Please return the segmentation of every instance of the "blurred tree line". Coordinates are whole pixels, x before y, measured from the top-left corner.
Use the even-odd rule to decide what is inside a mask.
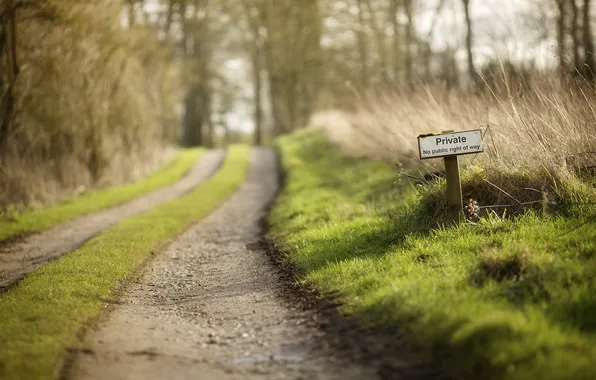
[[[136,164],[159,156],[166,145],[181,141],[188,146],[208,146],[244,138],[229,128],[229,116],[243,103],[251,108],[255,144],[304,125],[316,108],[332,106],[349,107],[357,94],[369,91],[412,91],[421,83],[440,83],[453,89],[484,85],[505,72],[527,82],[533,68],[510,60],[477,63],[474,10],[492,2],[469,0],[237,0],[0,0],[0,203],[21,193],[24,202],[43,193],[32,190],[31,178],[38,178],[42,187],[70,188],[100,183],[104,178],[131,178]],[[564,77],[579,76],[592,79],[595,67],[591,0],[526,0],[519,3],[525,25],[514,25],[510,28],[526,28],[537,44],[552,39],[557,46],[559,72]],[[438,48],[433,42],[438,34],[450,33],[437,25],[452,17],[459,31]],[[248,78],[244,83],[229,74],[237,70]],[[238,58],[243,64],[231,68],[225,63]]]
[[[559,48],[559,67],[563,74],[571,72],[575,75],[583,75],[589,79],[593,79],[596,72],[596,61],[594,55],[594,41],[592,31],[592,20],[591,18],[592,4],[591,0],[553,0],[556,5],[557,15],[557,44]]]
[[[225,7],[240,35],[253,68],[254,118],[259,143],[264,119],[270,122],[269,135],[275,136],[303,125],[315,108],[334,106],[348,109],[358,95],[367,92],[397,91],[404,92],[415,90],[421,84],[438,84],[448,88],[467,91],[499,86],[503,79],[528,87],[537,68],[530,62],[507,56],[478,59],[477,30],[503,29],[504,23],[512,35],[504,34],[492,41],[483,40],[480,49],[493,42],[502,45],[514,44],[521,34],[526,45],[552,44],[551,55],[558,58],[559,75],[567,84],[569,78],[578,77],[583,81],[594,79],[595,66],[591,0],[520,0],[514,5],[515,19],[508,20],[474,19],[474,11],[483,7],[492,11],[504,6],[507,0],[492,1],[470,0],[301,0],[228,0]],[[437,37],[443,37],[443,44],[435,44]],[[263,104],[270,113],[263,117]],[[456,27],[445,28],[450,23]]]

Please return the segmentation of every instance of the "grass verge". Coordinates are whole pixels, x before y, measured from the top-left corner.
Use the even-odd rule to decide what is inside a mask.
[[[398,172],[381,162],[347,158],[331,148],[324,137],[310,130],[277,140],[286,176],[286,184],[270,215],[271,235],[303,274],[303,281],[326,295],[338,296],[343,305],[341,311],[359,316],[363,323],[398,328],[407,327],[414,337],[436,349],[438,359],[455,378],[486,379],[596,379],[596,256],[596,207],[589,205],[568,206],[566,213],[540,215],[532,210],[513,218],[481,217],[478,221],[451,228],[434,227],[428,217],[426,198],[412,184],[399,178]]]
[[[172,184],[186,174],[196,161],[202,151],[198,149],[187,149],[182,152],[162,169],[150,176],[136,183],[106,189],[95,192],[86,193],[79,197],[42,209],[27,212],[4,219],[0,219],[0,241],[19,234],[46,229],[56,224],[106,208],[117,205],[154,190]]]
[[[86,322],[99,315],[105,301],[113,297],[119,284],[164,241],[179,234],[191,223],[206,215],[231,195],[243,183],[248,165],[249,147],[235,146],[229,148],[227,157],[220,171],[189,194],[160,206],[150,211],[123,221],[69,254],[33,272],[15,288],[0,297],[0,379],[51,379],[55,377],[66,348],[77,344],[77,335]]]

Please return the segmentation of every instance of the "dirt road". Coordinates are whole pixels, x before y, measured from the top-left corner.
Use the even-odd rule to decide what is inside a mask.
[[[124,297],[99,323],[96,330],[87,335],[89,348],[74,354],[63,372],[63,378],[73,380],[118,379],[211,379],[215,380],[250,379],[377,379],[381,378],[412,379],[436,378],[423,367],[407,361],[407,354],[397,360],[379,355],[386,347],[377,339],[357,334],[341,334],[320,327],[330,322],[320,311],[305,306],[300,297],[289,289],[286,273],[274,265],[260,243],[260,223],[278,188],[277,166],[274,152],[268,149],[253,150],[247,181],[227,203],[182,235],[151,262],[139,279],[129,286]]]
[[[15,243],[0,245],[0,290],[11,287],[26,275],[36,268],[65,254],[77,248],[90,239],[120,221],[148,210],[159,204],[183,195],[216,172],[223,161],[225,155],[223,150],[205,152],[186,176],[174,184],[150,193],[118,206],[72,220],[39,233],[27,237]]]
[[[270,150],[260,149],[253,152],[251,168],[246,183],[225,205],[185,233],[154,261],[144,276],[130,288],[122,303],[106,319],[92,338],[92,354],[80,354],[73,363],[68,378],[73,379],[314,379],[376,378],[372,369],[346,363],[334,356],[332,349],[324,354],[318,344],[321,332],[304,323],[313,316],[291,307],[280,295],[282,288],[279,276],[262,250],[251,251],[246,247],[259,238],[259,222],[277,190],[278,183],[275,154]]]

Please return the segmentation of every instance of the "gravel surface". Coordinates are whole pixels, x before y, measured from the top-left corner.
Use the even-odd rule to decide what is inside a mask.
[[[185,177],[172,185],[155,191],[118,206],[72,220],[44,231],[13,242],[0,244],[0,290],[9,288],[14,285],[28,273],[36,268],[65,254],[77,248],[93,237],[122,220],[148,210],[161,203],[171,200],[188,192],[215,173],[223,161],[225,154],[223,150],[207,151],[201,156],[197,163]]]
[[[272,150],[258,149],[253,152],[251,166],[246,183],[225,205],[186,232],[154,260],[144,275],[130,287],[121,303],[102,321],[90,340],[91,349],[76,355],[65,376],[71,379],[350,379],[375,379],[377,370],[373,367],[363,366],[337,355],[337,350],[324,343],[324,332],[313,325],[314,314],[288,301],[280,275],[262,249],[255,248],[260,232],[259,222],[263,217],[278,188],[276,156]]]
[[[247,181],[223,206],[184,233],[154,258],[140,277],[129,286],[121,300],[97,323],[96,329],[86,336],[86,349],[73,352],[62,372],[62,379],[78,380],[111,379],[210,379],[217,380],[240,379],[325,379],[442,379],[425,358],[425,353],[407,342],[397,331],[375,332],[360,327],[356,321],[340,316],[334,304],[321,301],[295,284],[291,267],[277,264],[278,251],[262,236],[261,224],[279,187],[277,161],[273,151],[262,148],[253,151]]]

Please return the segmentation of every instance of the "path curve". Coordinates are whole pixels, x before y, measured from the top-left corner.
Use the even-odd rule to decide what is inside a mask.
[[[190,191],[199,184],[214,174],[220,168],[226,154],[222,149],[204,152],[186,176],[172,185],[160,189],[115,207],[90,214],[56,226],[33,235],[15,243],[0,247],[0,290],[9,288],[14,285],[27,274],[36,268],[65,254],[79,247],[87,241],[120,221],[149,210],[159,204],[181,196]]]
[[[90,338],[90,349],[78,354],[70,364],[65,377],[74,380],[113,379],[214,379],[377,379],[376,370],[353,363],[337,354],[335,350],[322,344],[324,333],[311,324],[313,315],[296,304],[292,305],[282,294],[284,290],[280,276],[262,250],[250,250],[260,233],[259,222],[276,193],[278,185],[276,157],[272,150],[261,148],[253,151],[247,181],[227,203],[185,233],[154,260],[144,276],[131,286],[123,300],[99,325],[98,331]]]

